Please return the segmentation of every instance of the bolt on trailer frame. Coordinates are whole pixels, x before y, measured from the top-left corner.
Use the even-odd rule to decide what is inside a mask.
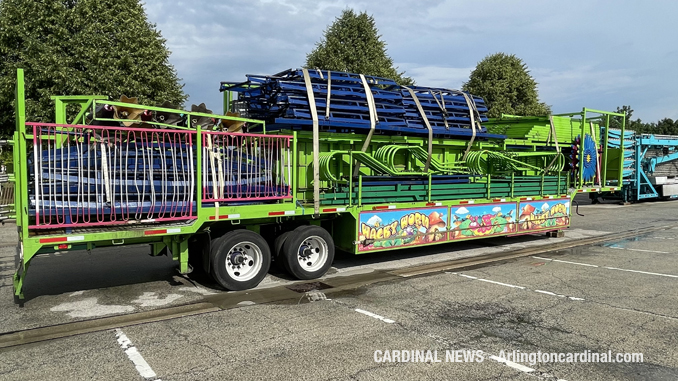
[[[272,257],[282,261],[299,280],[322,276],[332,262],[334,246],[356,254],[473,239],[557,231],[569,227],[571,199],[577,191],[597,191],[593,188],[582,188],[567,166],[556,139],[520,138],[466,140],[451,138],[375,134],[364,151],[365,135],[347,132],[320,131],[318,196],[314,195],[313,136],[307,129],[268,130],[261,120],[112,102],[98,96],[55,97],[57,124],[26,122],[22,71],[17,72],[17,129],[13,137],[15,166],[17,225],[20,238],[18,253],[19,264],[14,279],[15,298],[23,299],[23,284],[29,265],[37,254],[119,245],[150,243],[152,256],[170,252],[184,274],[190,272],[189,259],[197,256],[222,286],[231,289],[247,288],[224,280],[228,276],[252,288]],[[130,107],[153,112],[182,113],[188,121],[184,127],[151,121],[129,121],[140,125],[128,127],[105,125],[126,121],[97,117],[96,110],[99,106]],[[261,129],[261,133],[230,133],[205,129],[191,121],[196,117],[236,121]],[[255,259],[264,262],[250,266],[257,277],[249,278],[239,272]],[[585,132],[585,123],[570,122],[570,136]],[[190,249],[197,237],[204,237],[197,250]],[[75,106],[78,115],[70,120],[67,111]],[[545,127],[557,133],[552,122]],[[224,273],[213,270],[225,264]],[[232,101],[225,92],[225,106]],[[431,146],[431,155],[423,148]]]

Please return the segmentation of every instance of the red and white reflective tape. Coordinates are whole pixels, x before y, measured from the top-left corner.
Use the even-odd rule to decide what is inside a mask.
[[[69,236],[65,237],[61,237],[45,238],[39,240],[39,243],[52,243],[65,242],[84,241],[85,237],[83,236]]]
[[[238,219],[240,218],[240,214],[229,214],[227,215],[221,215],[217,217],[218,216],[210,216],[209,218],[210,220],[227,219]]]
[[[460,204],[474,204],[474,200],[468,200],[466,201],[461,201]]]
[[[431,203],[427,203],[426,206],[442,206],[442,203],[440,202],[429,202]]]
[[[336,212],[344,212],[346,211],[346,207],[339,207],[337,208],[331,208],[323,209],[324,214],[325,213]]]
[[[520,198],[521,201],[531,201],[534,199],[531,197],[523,197],[525,198]]]
[[[148,230],[144,231],[144,235],[152,235],[165,234],[180,233],[182,229],[178,228],[169,228],[167,229]]]
[[[373,207],[373,210],[379,210],[392,209],[396,209],[396,206],[394,205],[384,205],[382,206],[377,206]]]
[[[553,199],[555,197],[553,196],[548,196],[549,199]]]
[[[293,210],[289,211],[283,211],[273,212],[269,212],[268,216],[280,216],[295,215],[295,211]]]
[[[504,202],[507,200],[505,199],[501,198],[503,199],[493,199],[494,202]]]

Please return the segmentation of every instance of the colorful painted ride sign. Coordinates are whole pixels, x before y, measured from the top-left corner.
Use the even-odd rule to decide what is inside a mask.
[[[570,203],[568,198],[533,201],[495,203],[441,207],[376,211],[360,213],[358,232],[359,242],[358,252],[380,250],[461,240],[493,236],[500,236],[561,229],[569,226]]]
[[[447,241],[448,207],[435,207],[433,208],[403,209],[360,213],[359,230],[360,251],[366,251],[383,249],[393,247],[403,247],[443,241]]]
[[[561,199],[552,199],[536,201],[520,201],[519,231],[523,232],[555,230],[569,225],[570,207],[570,198],[563,198]]]

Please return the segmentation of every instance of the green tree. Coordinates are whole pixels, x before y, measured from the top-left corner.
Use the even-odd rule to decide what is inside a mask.
[[[342,71],[383,77],[393,79],[400,85],[413,85],[414,81],[403,72],[399,72],[397,67],[393,66],[393,60],[388,55],[386,49],[386,43],[381,39],[373,17],[364,12],[357,14],[351,9],[347,9],[325,30],[323,38],[307,56],[305,67],[310,68],[317,68],[325,70]]]
[[[463,83],[463,90],[467,91],[474,95],[483,97],[487,103],[489,109],[488,117],[499,117],[504,114],[527,116],[542,116],[550,114],[550,107],[544,103],[538,101],[537,83],[530,74],[526,64],[519,58],[514,55],[508,55],[504,53],[498,53],[488,56],[478,63],[476,67],[472,72],[468,82]]]
[[[656,124],[652,123],[646,123],[642,122],[642,120],[638,118],[634,120],[632,118],[634,110],[629,105],[625,105],[621,107],[617,107],[615,113],[625,113],[626,117],[625,126],[625,130],[630,131],[634,131],[637,133],[656,133]],[[612,128],[621,129],[621,117],[614,117],[610,119],[610,127]]]
[[[631,118],[633,114],[634,110],[628,105],[624,105],[624,106],[616,108],[615,113],[624,113],[626,117],[625,124],[625,128],[628,129],[632,124]],[[621,129],[621,117],[610,117],[610,128]]]
[[[27,116],[31,121],[53,121],[53,105],[49,97],[55,95],[104,94],[116,99],[123,95],[138,96],[143,103],[159,103],[166,100],[181,105],[186,99],[175,70],[169,62],[169,52],[159,31],[148,21],[141,3],[137,0],[1,0],[0,5],[0,134],[6,135],[14,129],[14,92],[16,68],[24,68],[26,73]]]

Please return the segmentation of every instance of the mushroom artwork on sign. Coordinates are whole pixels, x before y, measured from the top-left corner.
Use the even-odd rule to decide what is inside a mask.
[[[359,251],[367,251],[443,242],[448,240],[447,228],[448,224],[448,209],[444,207],[430,208],[389,210],[374,212],[364,212],[360,214],[358,234],[359,242]]]

